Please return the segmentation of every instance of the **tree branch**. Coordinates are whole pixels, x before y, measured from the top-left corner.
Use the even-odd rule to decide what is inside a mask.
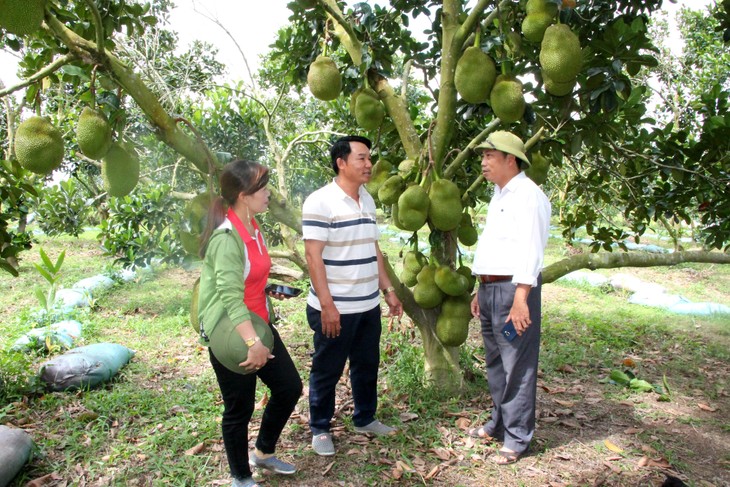
[[[99,55],[103,57],[104,51],[104,31],[102,19],[99,11],[94,1],[95,0],[84,0],[90,10],[92,14],[96,37],[96,42]]]
[[[685,251],[666,254],[662,254],[614,252],[605,252],[585,254],[577,254],[550,265],[542,270],[543,283],[550,283],[573,271],[586,268],[592,270],[603,268],[640,267],[669,266],[688,262],[730,264],[730,254],[706,251]]]
[[[68,53],[58,58],[51,63],[16,85],[0,90],[0,97],[3,97],[28,86],[46,77],[59,69],[63,66],[79,58],[74,53]]]

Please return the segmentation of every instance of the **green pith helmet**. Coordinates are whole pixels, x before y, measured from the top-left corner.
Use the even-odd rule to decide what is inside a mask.
[[[253,370],[246,370],[238,365],[247,359],[248,348],[240,335],[236,329],[237,324],[235,324],[229,319],[227,315],[224,315],[215,327],[210,336],[210,347],[213,353],[220,363],[230,370],[240,374],[245,375],[253,372]],[[254,313],[251,313],[251,320],[256,334],[260,337],[261,341],[270,351],[273,349],[274,339],[272,329],[261,317]]]
[[[529,168],[530,163],[525,153],[525,149],[524,144],[520,138],[509,132],[505,131],[498,131],[489,135],[487,139],[475,147],[475,150],[487,150],[492,149],[501,151],[506,153],[511,154],[525,162]]]

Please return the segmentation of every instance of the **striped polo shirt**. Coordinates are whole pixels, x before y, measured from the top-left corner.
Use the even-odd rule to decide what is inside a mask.
[[[303,239],[308,240],[316,240],[326,242],[322,255],[325,266],[328,286],[336,307],[341,314],[349,314],[367,311],[379,305],[379,288],[376,246],[379,236],[379,232],[376,221],[376,207],[373,199],[363,187],[359,188],[359,204],[349,196],[334,181],[309,195],[303,204],[302,217]],[[321,312],[321,305],[312,286],[306,303]]]

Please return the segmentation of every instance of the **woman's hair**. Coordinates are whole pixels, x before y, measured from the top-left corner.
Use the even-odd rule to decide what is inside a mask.
[[[237,160],[229,163],[224,167],[220,177],[220,189],[221,195],[215,198],[209,208],[206,227],[201,236],[199,253],[200,257],[204,257],[208,242],[213,232],[224,220],[227,213],[227,209],[233,206],[238,198],[239,194],[250,195],[255,193],[266,186],[269,180],[269,168],[255,162],[241,160]]]

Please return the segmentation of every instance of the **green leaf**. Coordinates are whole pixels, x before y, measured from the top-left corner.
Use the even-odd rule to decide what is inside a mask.
[[[45,269],[39,265],[38,264],[34,264],[35,267],[40,274],[51,284],[55,281],[54,277]]]
[[[632,379],[625,373],[619,370],[612,370],[609,376],[610,379],[620,385],[628,385]]]
[[[634,378],[630,381],[629,386],[632,389],[644,392],[649,392],[654,390],[654,386],[648,382],[644,380]]]
[[[62,251],[57,260],[54,269],[54,274],[58,274],[63,263],[65,258],[65,251],[66,250]]]
[[[42,260],[44,264],[46,269],[53,270],[54,266],[50,259],[45,252],[42,247],[40,248],[39,249],[39,253]]]
[[[37,297],[40,303],[42,308],[47,308],[47,303],[46,296],[42,290],[40,288],[36,287],[34,290]]]

